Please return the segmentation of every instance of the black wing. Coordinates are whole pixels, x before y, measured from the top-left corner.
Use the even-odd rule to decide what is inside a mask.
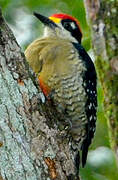
[[[97,84],[97,80],[96,71],[93,63],[91,59],[87,53],[81,45],[77,43],[73,43],[74,47],[78,50],[79,56],[83,61],[85,65],[87,70],[86,69],[85,73],[83,77],[84,81],[83,87],[84,85],[87,96],[87,100],[85,110],[86,108],[86,113],[88,121],[86,128],[87,136],[83,143],[82,148],[82,167],[83,165],[83,168],[86,163],[87,156],[88,150],[88,148],[91,143],[92,138],[93,138],[96,127],[96,122],[97,116],[96,118],[97,101],[97,90],[96,88]]]

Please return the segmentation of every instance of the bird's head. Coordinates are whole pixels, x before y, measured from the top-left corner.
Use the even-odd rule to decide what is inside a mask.
[[[56,36],[61,38],[70,40],[72,41],[81,43],[82,33],[80,26],[80,25],[79,21],[75,18],[69,15],[60,13],[61,14],[54,14],[49,17],[46,17],[40,14],[36,13],[33,14],[45,25],[44,34],[44,36],[50,37],[51,36]]]

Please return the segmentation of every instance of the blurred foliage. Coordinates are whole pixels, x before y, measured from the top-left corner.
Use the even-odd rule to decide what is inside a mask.
[[[35,39],[42,35],[43,30],[42,28],[42,24],[32,15],[34,11],[42,13],[44,15],[48,16],[52,14],[61,12],[69,14],[77,18],[80,22],[83,34],[83,39],[82,43],[84,47],[87,51],[91,49],[90,34],[90,30],[88,26],[86,21],[86,17],[83,0],[76,0],[72,1],[68,0],[35,0],[37,1],[31,0],[0,0],[0,6],[2,7],[4,16],[12,29],[15,35],[17,40],[23,49],[31,42]],[[118,174],[114,155],[110,147],[109,141],[107,124],[104,113],[103,108],[103,93],[100,85],[98,82],[98,115],[97,128],[96,132],[95,137],[89,151],[88,159],[86,167],[80,171],[81,177],[82,175],[82,180],[114,180],[118,179]]]

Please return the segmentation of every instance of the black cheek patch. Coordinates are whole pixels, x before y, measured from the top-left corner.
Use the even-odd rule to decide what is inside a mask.
[[[66,30],[70,32],[73,37],[80,43],[78,44],[81,44],[82,34],[78,26],[75,21],[73,21],[69,19],[65,19],[61,21],[62,25]],[[75,24],[75,28],[72,27],[71,23],[74,23]]]

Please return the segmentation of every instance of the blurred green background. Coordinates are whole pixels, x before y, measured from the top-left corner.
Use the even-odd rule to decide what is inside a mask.
[[[46,16],[48,16],[52,14],[61,12],[69,14],[76,17],[80,22],[81,27],[83,34],[83,39],[82,44],[92,58],[94,58],[91,46],[91,40],[90,29],[87,24],[86,17],[83,0],[72,0],[74,1],[66,0],[11,0],[0,0],[0,5],[2,8],[4,16],[6,20],[13,32],[17,40],[23,51],[27,46],[30,43],[35,39],[43,35],[43,26],[33,15],[33,11],[39,12]],[[98,108],[98,115],[97,128],[96,132],[95,137],[89,151],[87,163],[85,169],[81,168],[80,173],[83,180],[118,180],[118,170],[117,168],[114,154],[110,148],[107,123],[104,115],[103,108],[103,103],[102,103],[104,99],[102,90],[100,85],[98,82],[98,99],[99,103]]]

